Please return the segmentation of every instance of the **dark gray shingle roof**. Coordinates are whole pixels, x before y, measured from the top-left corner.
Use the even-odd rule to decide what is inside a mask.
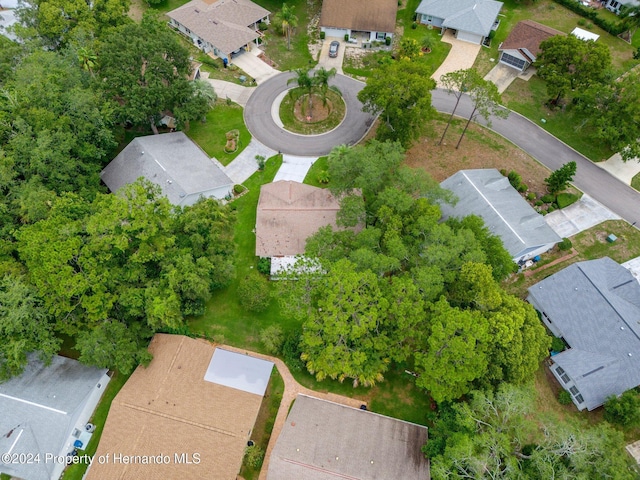
[[[338,478],[366,480],[426,480],[430,478],[428,462],[420,449],[427,442],[427,428],[422,426],[304,395],[298,395],[276,444],[270,459],[267,480],[334,480]]]
[[[640,285],[628,270],[609,258],[605,257],[600,259],[576,263],[534,285],[529,289],[530,301],[544,311],[551,320],[553,326],[566,341],[571,348],[553,357],[553,361],[564,369],[574,382],[584,399],[587,408],[591,410],[603,404],[608,396],[617,395],[640,384]]]
[[[442,187],[452,191],[459,199],[455,207],[448,204],[441,205],[442,213],[445,218],[452,217],[464,217],[472,214],[482,217],[490,231],[501,238],[505,247],[514,258],[526,250],[533,247],[561,241],[560,237],[548,226],[543,217],[534,210],[509,183],[508,179],[495,169],[461,170],[441,183]]]
[[[102,179],[113,193],[125,185],[130,184],[142,177],[160,186],[163,194],[175,205],[181,204],[186,196],[200,193],[224,186],[232,186],[233,182],[205,153],[182,132],[176,132],[135,138],[101,173]]]
[[[488,36],[492,26],[496,19],[504,3],[493,0],[423,0],[416,10],[416,13],[428,15],[438,18],[444,19],[443,26],[445,27],[472,33],[484,36]]]

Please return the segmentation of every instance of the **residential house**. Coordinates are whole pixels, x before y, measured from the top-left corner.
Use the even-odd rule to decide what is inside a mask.
[[[193,204],[201,197],[212,197],[218,199],[223,199],[232,193],[234,183],[218,165],[211,159],[191,140],[182,131],[134,138],[105,168],[101,173],[101,179],[113,193],[142,177],[160,186],[162,192],[173,205],[187,206]]]
[[[429,463],[421,449],[427,441],[427,427],[304,395],[299,394],[296,398],[270,457],[266,480],[289,480],[296,479],[319,480],[351,479],[366,480],[390,479],[405,480],[426,480],[430,478]]]
[[[520,264],[551,249],[561,238],[548,226],[543,217],[532,208],[529,204],[511,185],[508,179],[495,169],[478,169],[474,170],[461,170],[441,183],[442,187],[451,191],[457,196],[458,200],[455,206],[443,203],[441,207],[443,218],[454,217],[462,218],[469,215],[476,215],[482,218],[491,233],[500,237],[506,249],[512,256],[515,262]]]
[[[447,29],[453,30],[457,39],[480,45],[490,34],[491,30],[497,28],[498,20],[498,15],[504,3],[493,0],[422,0],[416,11],[417,22],[431,26],[441,28],[443,33]]]
[[[636,7],[640,6],[640,0],[606,0],[605,4],[605,8],[616,14],[620,14],[623,7]]]
[[[156,334],[148,347],[154,358],[147,367],[139,366],[134,372],[112,402],[98,449],[94,458],[110,458],[108,462],[93,462],[86,476],[87,480],[121,479],[136,480],[156,479],[171,480],[235,480],[241,468],[246,446],[251,436],[273,366],[272,362],[218,348],[206,341],[178,335]]]
[[[629,271],[608,257],[575,263],[529,288],[528,301],[538,310],[544,323],[555,336],[562,338],[570,347],[558,354],[552,356],[550,369],[563,388],[569,392],[574,403],[579,410],[592,410],[604,404],[608,397],[621,394],[628,390],[640,385],[640,284]]]
[[[74,360],[60,356],[54,356],[50,364],[45,366],[36,355],[31,355],[23,373],[0,384],[0,453],[12,455],[15,460],[7,462],[3,454],[0,458],[0,472],[12,478],[35,480],[58,480],[66,466],[66,459],[77,450],[80,456],[90,440],[94,427],[88,423],[110,379],[106,369],[85,366]]]
[[[392,37],[394,33],[398,3],[396,0],[351,0],[347,2],[340,0],[323,0],[319,24],[321,29],[327,37],[336,37],[343,38],[346,34],[350,37],[359,36],[364,42],[383,41],[388,37]]]
[[[536,60],[541,50],[540,45],[543,41],[556,35],[565,35],[565,34],[550,27],[538,23],[531,20],[525,20],[517,23],[504,41],[499,47],[500,56],[499,61],[504,64],[517,70],[523,72]]]
[[[15,11],[20,5],[18,0],[0,0],[0,34],[12,40],[17,40],[16,35],[6,30],[8,29],[17,23],[17,19]]]
[[[193,0],[167,13],[170,20],[169,25],[190,38],[194,45],[206,53],[210,53],[231,63],[232,56],[250,49],[252,44],[257,46],[262,35],[257,28],[260,22],[269,23],[269,11],[249,0]]]

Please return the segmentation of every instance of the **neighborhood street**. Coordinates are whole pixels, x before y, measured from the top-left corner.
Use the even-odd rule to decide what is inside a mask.
[[[577,162],[577,172],[572,183],[578,188],[583,191],[630,223],[640,223],[640,193],[622,182],[529,120],[512,111],[507,119],[492,118],[492,130],[509,140],[553,171],[568,162],[573,161]],[[444,90],[437,89],[432,92],[432,103],[439,112],[450,113],[455,105],[455,97]],[[456,112],[456,116],[467,117],[471,113],[472,107],[469,98],[465,95],[461,100]],[[478,118],[478,123],[485,125],[484,119]]]

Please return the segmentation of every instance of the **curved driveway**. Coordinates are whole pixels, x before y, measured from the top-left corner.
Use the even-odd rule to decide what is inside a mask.
[[[552,170],[556,170],[567,162],[575,161],[577,165],[577,172],[572,183],[578,188],[630,223],[640,222],[640,193],[624,183],[526,118],[512,111],[507,119],[491,118],[491,129],[507,139]],[[455,97],[439,89],[432,92],[432,104],[440,112],[450,113],[455,103]],[[455,115],[466,117],[471,113],[471,103],[467,95],[463,95]],[[478,118],[478,123],[487,126],[483,118]]]
[[[283,129],[277,125],[272,116],[272,106],[278,95],[291,87],[287,85],[287,81],[296,75],[292,72],[286,72],[267,80],[254,91],[249,100],[244,111],[245,123],[252,135],[265,145],[286,154],[305,156],[319,156],[328,154],[334,146],[343,144],[350,145],[356,144],[365,134],[373,123],[374,117],[362,111],[362,104],[357,98],[358,92],[364,87],[363,83],[342,75],[337,75],[329,82],[340,90],[346,105],[346,115],[342,123],[332,131],[324,134],[311,136],[294,134]]]

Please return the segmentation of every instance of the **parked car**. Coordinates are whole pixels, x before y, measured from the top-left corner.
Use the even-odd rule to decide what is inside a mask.
[[[340,43],[337,41],[332,41],[330,45],[329,52],[329,58],[333,58],[337,57]]]

